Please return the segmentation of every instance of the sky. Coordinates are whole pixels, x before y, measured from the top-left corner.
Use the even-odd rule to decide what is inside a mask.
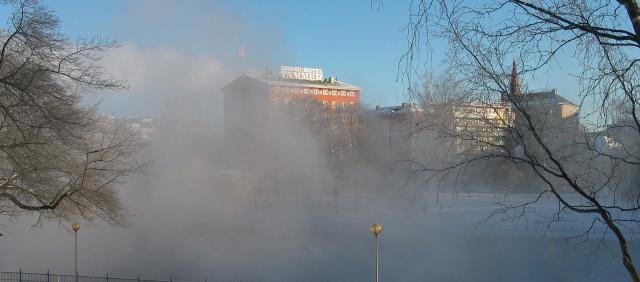
[[[140,116],[158,113],[169,96],[187,92],[210,98],[208,105],[219,103],[220,88],[243,71],[276,70],[282,65],[288,65],[323,68],[325,76],[335,76],[340,80],[363,88],[361,102],[369,106],[398,104],[407,100],[404,89],[408,87],[399,80],[398,63],[407,46],[405,27],[408,23],[410,0],[382,1],[382,6],[377,6],[378,1],[363,0],[289,1],[230,0],[174,1],[163,0],[153,1],[99,1],[45,0],[44,4],[57,13],[61,21],[61,31],[71,39],[99,37],[120,42],[121,47],[105,55],[105,68],[130,84],[129,90],[123,93],[89,99],[90,102],[102,101],[103,112],[131,116]],[[566,83],[566,75],[557,75],[562,69],[552,68],[547,78],[543,74],[534,86],[539,89],[559,88],[561,94],[576,102],[572,89],[576,84]],[[442,69],[442,55],[447,45],[436,41],[432,46],[433,56],[429,62],[424,61],[425,71],[437,72]],[[237,54],[244,45],[245,57],[241,59]],[[0,8],[1,16],[7,15],[7,6]]]
[[[277,69],[281,65],[291,65],[323,68],[325,76],[335,76],[340,80],[359,86],[363,89],[362,101],[369,105],[382,105],[397,104],[403,101],[403,85],[397,81],[397,63],[406,46],[404,27],[407,21],[409,1],[385,1],[382,7],[373,7],[369,0],[345,1],[113,1],[65,1],[44,1],[47,6],[56,11],[61,20],[62,32],[71,38],[99,36],[108,39],[115,39],[123,45],[139,48],[172,48],[190,57],[213,55],[223,66],[238,64],[237,51],[243,45],[245,49],[245,62],[240,62],[241,68],[250,69]],[[123,99],[116,103],[105,103],[106,108],[114,107],[127,108]]]

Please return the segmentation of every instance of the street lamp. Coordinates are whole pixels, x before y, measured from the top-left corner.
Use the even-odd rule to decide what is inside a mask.
[[[75,274],[75,282],[78,282],[78,273],[77,246],[77,241],[78,231],[80,228],[80,224],[76,222],[74,222],[71,227],[74,232],[75,237],[74,238],[74,254]]]
[[[378,235],[382,232],[382,228],[380,224],[373,224],[369,229],[370,232],[374,235],[375,239],[376,256],[375,259],[375,282],[379,282],[379,254],[378,239]]]

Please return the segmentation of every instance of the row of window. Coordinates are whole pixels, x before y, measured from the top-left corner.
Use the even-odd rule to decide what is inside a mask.
[[[345,102],[331,101],[331,105],[330,105],[332,109],[344,109],[348,107],[353,107],[355,104],[355,102]],[[284,98],[282,99],[277,97],[273,100],[275,104],[287,104],[291,101],[290,100],[289,98]],[[322,101],[322,105],[326,108],[330,106],[329,105],[327,101]],[[309,101],[306,101],[307,106]]]
[[[355,105],[355,102],[345,102],[331,101],[331,108],[334,109],[344,109],[348,107],[351,107]],[[324,106],[326,109],[329,105],[327,101],[322,101],[323,106]]]
[[[460,126],[455,126],[456,132],[470,132],[480,134],[486,132],[491,134],[492,135],[502,135],[503,133],[502,129],[501,128],[491,127],[483,127],[471,126],[464,125]]]
[[[335,96],[339,96],[356,97],[356,91],[341,90],[333,89],[323,89],[317,88],[309,89],[311,88],[289,87],[280,87],[276,86],[278,87],[273,87],[273,92],[277,94],[295,94],[316,95]]]

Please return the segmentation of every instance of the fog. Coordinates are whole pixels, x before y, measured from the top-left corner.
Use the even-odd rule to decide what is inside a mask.
[[[349,175],[339,181],[335,178],[324,140],[299,121],[274,107],[272,121],[255,140],[233,140],[225,137],[221,88],[244,71],[259,72],[266,66],[289,63],[281,50],[289,48],[275,43],[280,39],[277,27],[251,42],[241,43],[245,36],[260,34],[219,7],[205,7],[214,12],[195,15],[191,25],[181,27],[194,35],[182,34],[176,40],[212,46],[198,56],[183,49],[187,43],[163,42],[158,38],[176,30],[159,20],[178,3],[170,2],[147,11],[137,4],[132,4],[132,15],[121,24],[134,26],[129,37],[146,31],[150,41],[161,41],[160,47],[141,46],[125,40],[120,48],[108,52],[104,59],[105,69],[128,82],[130,89],[124,93],[97,93],[87,97],[88,104],[101,100],[101,113],[122,116],[156,116],[157,137],[138,156],[153,163],[146,173],[132,177],[118,189],[130,215],[126,226],[111,226],[99,221],[82,220],[78,238],[80,275],[86,275],[191,281],[365,281],[373,278],[374,240],[367,228],[373,223],[381,223],[381,281],[614,281],[627,278],[613,242],[606,236],[586,242],[568,239],[583,231],[584,224],[593,218],[572,218],[554,225],[554,232],[546,232],[547,216],[558,208],[555,200],[545,199],[532,208],[538,213],[514,221],[501,217],[482,223],[495,209],[495,202],[505,200],[504,195],[443,188],[436,194],[435,186],[419,186],[420,177],[406,184],[407,166],[387,166],[375,157],[383,153],[373,150],[369,154],[376,162],[349,162]],[[48,221],[39,222],[35,216],[22,216],[17,218],[0,217],[0,271],[73,273],[73,235],[68,222]],[[235,52],[242,43],[251,51],[263,46],[260,53],[240,59]],[[236,145],[249,141],[252,145],[252,151],[238,150]],[[204,28],[214,24],[207,17],[220,18],[213,29]],[[515,201],[527,198],[521,194],[507,199]]]

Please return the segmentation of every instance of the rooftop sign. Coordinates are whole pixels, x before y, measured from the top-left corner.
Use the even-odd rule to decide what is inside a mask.
[[[323,80],[323,73],[322,69],[312,68],[299,67],[287,66],[281,66],[280,73],[282,78],[289,79],[305,80],[312,81],[319,81]]]

